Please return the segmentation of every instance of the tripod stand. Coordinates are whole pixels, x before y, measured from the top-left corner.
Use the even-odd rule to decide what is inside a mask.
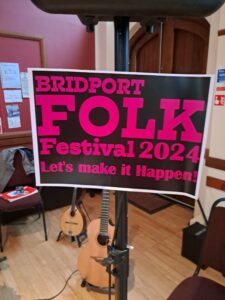
[[[71,208],[65,211],[61,219],[60,226],[61,224],[61,230],[58,235],[57,240],[58,241],[64,236],[68,236],[71,238],[71,242],[77,241],[78,246],[81,247],[82,244],[81,239],[85,239],[86,237],[86,216],[90,222],[90,218],[86,209],[82,201],[82,200],[77,198],[77,188],[74,188],[74,191],[72,199]]]

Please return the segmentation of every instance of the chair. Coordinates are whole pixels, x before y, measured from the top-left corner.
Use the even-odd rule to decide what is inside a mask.
[[[210,267],[222,273],[223,276],[225,276],[225,207],[219,206],[222,202],[225,202],[225,198],[220,198],[213,204],[210,215],[208,224],[206,237],[201,251],[200,260],[196,270],[193,276],[186,279],[181,282],[175,289],[171,294],[167,300],[225,300],[225,286],[222,285],[212,280],[198,275],[202,267]]]
[[[45,217],[45,213],[43,203],[41,197],[40,190],[39,192],[13,202],[8,202],[0,197],[0,249],[3,253],[3,247],[2,226],[5,223],[3,218],[6,214],[18,212],[23,210],[27,210],[32,208],[36,208],[40,218],[41,213],[42,215],[44,230],[45,239],[47,242],[48,236],[47,238],[47,233]],[[14,167],[15,169],[5,188],[3,192],[15,189],[16,186],[23,186],[27,185],[34,186],[34,174],[27,175],[23,167],[22,157],[19,151],[16,151],[14,158]]]

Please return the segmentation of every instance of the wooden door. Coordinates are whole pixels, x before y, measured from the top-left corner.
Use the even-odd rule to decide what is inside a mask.
[[[206,71],[208,50],[209,34],[210,24],[204,19],[178,19],[168,18],[163,23],[157,22],[154,25],[154,31],[151,33],[147,33],[144,28],[139,29],[130,41],[130,71],[141,72],[156,72],[171,73],[194,74],[204,74]],[[159,31],[161,27],[163,31]]]
[[[130,71],[139,72],[170,73],[193,74],[202,74],[206,73],[208,49],[210,24],[204,19],[182,18],[178,19],[172,18],[168,18],[162,22],[156,21],[153,26],[153,30],[150,34],[143,28],[139,29],[135,34],[130,41],[130,56],[129,63]],[[180,201],[193,207],[194,207],[194,200],[188,197],[178,196],[170,196],[169,197]]]

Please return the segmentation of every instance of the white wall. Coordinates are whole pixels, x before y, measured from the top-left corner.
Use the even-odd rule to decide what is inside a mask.
[[[113,22],[99,22],[97,26],[95,26],[95,54],[96,70],[106,70],[111,71],[115,69],[114,62],[115,62],[114,55],[114,47],[114,26]],[[130,34],[129,32],[130,39],[134,34],[140,27],[139,23],[130,22]]]
[[[216,74],[217,67],[225,66],[225,36],[218,36],[218,30],[225,29],[225,4],[218,12],[217,12],[208,18],[211,26],[207,72]],[[217,158],[225,160],[225,106],[217,106],[213,105],[209,133],[208,144],[210,158],[211,157]],[[206,186],[206,177],[209,176],[225,181],[225,171],[218,170],[213,168],[205,167],[204,168],[199,198],[202,204],[204,210],[208,218],[211,206],[215,200],[221,197],[225,197],[225,192]],[[197,205],[196,205],[193,222],[197,220],[203,223],[203,220],[199,209]]]
[[[225,128],[225,106],[214,106],[213,113],[212,125],[211,130],[211,135],[209,148],[210,150],[210,156],[225,160],[225,138],[221,138],[221,130]],[[218,43],[217,51],[217,54],[216,67],[225,67],[225,35],[217,37]],[[220,11],[218,30],[223,29],[225,29],[225,4]]]
[[[106,70],[110,71],[114,70],[114,26],[113,22],[99,22],[97,26],[95,26],[95,54],[96,70]]]

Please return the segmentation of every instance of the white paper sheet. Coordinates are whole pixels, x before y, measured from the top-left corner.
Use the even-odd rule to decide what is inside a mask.
[[[21,127],[21,123],[19,107],[18,105],[6,105],[7,114],[8,126],[10,128],[17,128]]]
[[[5,102],[8,103],[18,102],[22,102],[22,95],[21,90],[3,90],[4,98]]]
[[[22,94],[23,98],[29,98],[29,93],[28,80],[28,76],[27,72],[21,72],[20,75],[22,90]]]
[[[19,64],[17,63],[0,63],[0,71],[2,88],[4,89],[7,88],[21,88],[20,76],[19,71]]]

